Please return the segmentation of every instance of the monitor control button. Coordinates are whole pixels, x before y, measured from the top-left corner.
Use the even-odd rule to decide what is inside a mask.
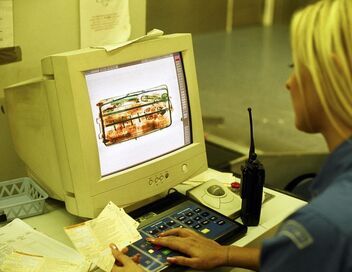
[[[148,182],[150,186],[154,183],[153,179],[151,178],[149,178]]]
[[[183,164],[182,166],[182,170],[184,173],[188,172],[188,165],[187,164]]]

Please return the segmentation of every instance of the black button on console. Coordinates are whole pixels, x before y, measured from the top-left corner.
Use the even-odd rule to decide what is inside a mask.
[[[220,220],[216,223],[219,225],[222,225],[226,223],[224,222],[226,221]]]
[[[191,212],[187,212],[186,215],[186,216],[190,217],[194,215],[195,214]]]
[[[197,216],[193,218],[195,221],[200,221],[202,218],[203,217]]]
[[[197,224],[192,227],[195,229],[200,229],[202,226],[199,224]]]
[[[154,235],[160,232],[159,231],[158,229],[152,229],[154,230],[150,230],[149,233],[149,234]]]
[[[160,230],[164,230],[167,229],[167,226],[163,225],[160,225],[159,228]]]
[[[185,218],[185,216],[181,215],[183,216],[180,216],[177,218],[178,220],[183,221]]]
[[[175,223],[175,221],[171,220],[165,224],[169,225],[167,226],[173,226]]]
[[[191,220],[187,220],[185,223],[185,224],[190,225],[194,222]]]

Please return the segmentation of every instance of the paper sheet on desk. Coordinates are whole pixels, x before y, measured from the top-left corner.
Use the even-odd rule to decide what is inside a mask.
[[[107,45],[101,46],[92,46],[92,48],[104,49],[108,52],[110,52],[119,48],[121,48],[130,44],[137,42],[145,41],[151,39],[158,37],[163,35],[164,32],[158,29],[154,29],[150,31],[145,35],[135,39],[124,42],[123,42],[116,44]]]
[[[24,253],[15,251],[8,255],[7,255],[5,259],[0,260],[0,271],[13,272],[48,272],[46,271],[55,272],[63,272],[61,271],[70,272],[85,272],[89,271],[90,263],[86,262],[76,263],[65,260],[60,259],[34,255]]]
[[[109,246],[110,243],[115,243],[118,248],[121,249],[142,238],[137,230],[137,228],[139,223],[132,219],[123,209],[119,208],[113,203],[110,201],[97,218],[76,225],[70,226],[65,228],[65,231],[78,251],[89,260],[90,260],[100,268],[105,271],[111,271],[115,260],[112,255]]]
[[[76,261],[83,261],[84,259],[77,251],[35,230],[30,226],[21,220],[19,219],[14,219],[14,220],[0,229],[0,248],[7,245],[19,251],[29,253],[29,254],[45,256],[54,258],[58,256],[63,259],[70,259]]]
[[[80,271],[78,272],[88,271],[90,266],[90,262],[87,262],[77,251],[37,231],[19,219],[15,219],[10,223],[0,229],[0,271],[6,271],[10,272],[15,271],[27,272],[58,271]],[[56,267],[56,269],[47,270],[47,264],[51,267]],[[65,267],[72,267],[76,270],[69,270]]]
[[[209,168],[204,172],[182,183],[188,185],[195,186],[199,185],[208,180],[213,179],[217,180],[227,186],[229,186],[234,182],[240,182],[240,179],[236,177],[231,173],[224,172],[220,172]]]

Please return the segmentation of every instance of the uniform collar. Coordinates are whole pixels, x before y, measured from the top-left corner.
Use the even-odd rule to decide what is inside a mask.
[[[338,176],[352,170],[352,137],[351,137],[338,146],[327,158],[320,171],[314,180],[311,188],[312,196],[315,196],[321,193],[330,185],[335,182]]]

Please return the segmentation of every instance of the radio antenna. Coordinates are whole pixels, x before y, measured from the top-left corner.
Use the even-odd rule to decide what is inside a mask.
[[[253,130],[252,113],[252,109],[250,108],[248,108],[250,124],[250,142],[249,159],[250,161],[254,161],[255,160],[257,156],[255,152],[254,135]]]

